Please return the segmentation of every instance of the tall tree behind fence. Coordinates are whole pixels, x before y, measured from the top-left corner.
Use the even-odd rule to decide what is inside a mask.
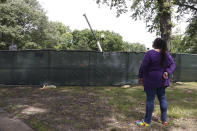
[[[44,84],[67,85],[77,85],[86,86],[90,85],[103,86],[118,85],[133,84],[137,84],[138,73],[139,67],[143,59],[144,53],[138,53],[130,52],[132,53],[122,52],[103,52],[105,53],[86,51],[63,51],[43,50],[33,51],[0,51],[0,84],[11,85],[40,85]],[[176,65],[176,69],[173,75],[173,81],[197,81],[197,55],[185,54],[171,54],[174,58]]]

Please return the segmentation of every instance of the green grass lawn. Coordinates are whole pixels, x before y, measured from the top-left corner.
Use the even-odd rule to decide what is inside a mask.
[[[168,117],[169,125],[165,127],[158,122],[160,115],[160,110],[157,97],[155,101],[155,108],[153,116],[152,127],[150,128],[140,128],[135,125],[135,121],[138,120],[143,119],[145,114],[145,94],[142,86],[135,86],[127,88],[115,87],[60,87],[53,89],[40,90],[39,88],[22,88],[18,87],[14,88],[8,88],[0,87],[0,106],[15,117],[17,117],[22,120],[34,129],[40,131],[51,130],[111,130],[115,131],[122,130],[120,131],[152,130],[180,131],[190,130],[192,131],[197,129],[197,89],[197,83],[192,82],[188,83],[174,84],[166,89],[166,94],[168,105]],[[42,112],[24,113],[24,112],[31,107],[46,110]]]
[[[155,107],[153,115],[152,129],[153,129],[157,130],[162,128],[162,130],[183,130],[187,129],[188,130],[197,129],[197,126],[195,126],[197,121],[197,83],[192,82],[190,83],[172,84],[172,86],[167,88],[166,92],[166,96],[168,104],[168,117],[169,125],[166,127],[162,127],[160,126],[162,125],[157,122],[160,117],[160,108],[159,103],[157,97],[155,100]],[[91,88],[90,90],[96,94],[99,94],[100,97],[106,98],[110,98],[107,103],[113,107],[114,111],[115,118],[119,121],[124,122],[133,122],[138,119],[143,119],[145,114],[145,98],[146,96],[142,86],[133,86],[135,87],[123,89],[125,88],[110,87],[106,88],[107,87],[99,87]]]

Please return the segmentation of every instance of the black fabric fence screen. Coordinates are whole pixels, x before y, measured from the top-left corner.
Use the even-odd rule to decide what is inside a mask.
[[[137,84],[138,75],[138,71],[144,55],[144,53],[126,52],[107,52],[99,53],[101,52],[83,51],[65,51],[43,50],[29,50],[27,51],[0,51],[0,84],[5,85],[35,85],[52,84],[61,86],[65,85],[96,86],[125,85],[126,84]],[[172,54],[176,64],[176,69],[173,75],[173,81],[197,81],[197,55],[189,54]]]

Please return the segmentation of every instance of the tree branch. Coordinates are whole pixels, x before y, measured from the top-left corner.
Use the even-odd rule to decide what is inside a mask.
[[[191,9],[196,11],[197,13],[197,7],[194,6],[196,5],[190,5],[179,2],[181,1],[176,1],[175,4],[179,6],[184,7],[187,9]]]

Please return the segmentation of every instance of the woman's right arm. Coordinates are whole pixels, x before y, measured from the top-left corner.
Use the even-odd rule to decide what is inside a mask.
[[[150,56],[150,55],[147,51],[144,56],[144,59],[143,60],[140,68],[141,68],[143,74],[146,73],[147,73],[148,68],[151,61]]]
[[[150,54],[149,56],[148,52],[146,52],[143,59],[142,63],[139,70],[138,81],[140,83],[142,83],[143,75],[143,74],[147,72],[147,69],[150,63]]]
[[[141,65],[139,70],[138,79],[138,83],[141,84],[142,84],[143,75],[142,64]]]

